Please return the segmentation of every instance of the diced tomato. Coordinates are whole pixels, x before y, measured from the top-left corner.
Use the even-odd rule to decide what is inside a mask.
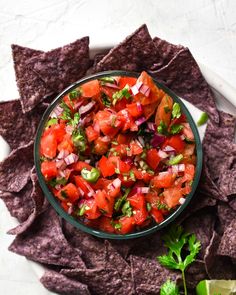
[[[88,126],[86,129],[86,135],[89,142],[91,142],[95,140],[99,137],[99,132],[98,132],[95,130],[94,129],[92,126]]]
[[[74,177],[76,185],[76,186],[80,188],[84,193],[87,196],[90,191],[89,188],[89,184],[84,180],[82,176],[76,176]]]
[[[102,214],[108,217],[111,217],[113,212],[114,200],[114,198],[110,197],[106,192],[105,190],[98,190],[94,197],[95,199],[95,201],[98,207],[102,212]]]
[[[103,176],[104,177],[113,176],[111,175],[115,174],[115,165],[108,160],[105,156],[102,156],[102,157],[99,161],[98,165],[100,169]]]
[[[101,212],[100,212],[98,207],[96,203],[94,198],[90,198],[90,199],[85,200],[84,205],[85,205],[90,209],[86,209],[85,214],[84,214],[87,219],[96,219],[101,216]]]
[[[117,140],[118,144],[129,144],[133,137],[133,135],[131,134],[123,134],[119,133],[116,140]]]
[[[130,144],[130,147],[132,155],[137,155],[142,153],[143,151],[143,149],[140,144],[139,144],[134,141],[133,140]]]
[[[59,144],[57,148],[60,153],[61,150],[65,150],[69,152],[70,153],[72,153],[74,149],[73,147],[73,143],[71,139],[71,136],[68,134],[66,134],[63,139],[61,143]]]
[[[103,137],[100,137],[94,141],[94,152],[98,154],[99,155],[104,155],[108,150],[108,145],[109,143],[104,141],[102,138]]]
[[[114,233],[115,231],[114,227],[111,224],[111,218],[105,216],[101,216],[99,219],[99,229],[105,232]]]
[[[195,166],[192,164],[185,164],[185,167],[184,176],[182,180],[182,182],[187,181],[192,181],[194,179],[195,171]]]
[[[125,109],[128,103],[128,100],[125,98],[121,98],[123,99],[118,100],[115,105],[114,107],[117,112],[121,111],[121,110]]]
[[[56,163],[53,161],[49,162],[51,161],[46,161],[41,163],[41,171],[43,175],[45,178],[45,179],[49,180],[57,176],[57,170]]]
[[[59,123],[61,124],[55,124],[51,126],[48,129],[51,131],[48,133],[54,134],[56,138],[58,144],[59,143],[63,140],[63,139],[66,133],[65,128],[65,124],[63,123]]]
[[[88,98],[96,96],[100,94],[100,86],[98,80],[94,80],[90,81],[86,83],[81,85],[82,94],[84,97],[88,97]]]
[[[124,109],[120,111],[119,111],[117,115],[119,120],[121,123],[122,131],[125,131],[129,129],[132,131],[138,131],[138,127],[135,123],[134,119],[129,113],[127,110],[128,109]]]
[[[151,204],[152,207],[156,207],[156,204],[157,206],[159,199],[160,201],[160,198],[157,193],[156,191],[152,191],[147,194],[145,196],[146,201]]]
[[[137,78],[133,77],[120,77],[119,82],[118,84],[120,89],[122,89],[127,85],[129,85],[131,87],[136,84]]]
[[[154,170],[156,169],[161,159],[158,154],[157,150],[155,149],[149,149],[147,152],[146,159],[146,163],[147,161],[148,166]]]
[[[76,172],[81,172],[83,168],[84,169],[85,168],[90,171],[92,169],[92,165],[91,167],[88,163],[81,161],[76,162],[73,166],[73,170],[78,171]]]
[[[128,145],[124,144],[119,144],[121,145],[112,145],[112,149],[113,149],[111,153],[114,154],[118,155],[119,156],[125,156],[127,155],[127,151]]]
[[[174,135],[169,138],[167,138],[163,145],[163,147],[167,146],[168,145],[172,147],[176,150],[177,153],[181,153],[184,150],[185,146],[185,142],[181,139],[180,135]]]
[[[189,123],[182,123],[183,127],[184,126],[183,130],[183,134],[185,135],[187,139],[192,140],[194,140],[194,136],[191,128]]]
[[[157,109],[156,115],[155,118],[155,122],[158,127],[161,121],[168,127],[170,124],[172,111],[173,103],[173,99],[169,96],[166,94],[162,99]]]
[[[156,208],[152,208],[150,212],[151,215],[156,222],[157,223],[161,223],[164,219],[162,212]]]
[[[146,220],[148,216],[148,213],[146,208],[145,207],[141,209],[137,209],[135,210],[134,219],[136,224],[138,225],[142,225]]]
[[[64,96],[63,100],[71,110],[72,111],[74,111],[73,106],[73,104],[69,97],[68,93],[67,95]]]
[[[122,234],[127,234],[133,231],[135,225],[135,221],[133,216],[129,217],[127,216],[125,216],[119,219],[119,223],[121,226],[121,228],[116,232]]]
[[[143,175],[142,171],[138,170],[134,165],[132,168],[132,170],[134,173],[136,179],[142,180],[143,179]]]
[[[80,198],[80,195],[78,190],[76,186],[72,183],[69,183],[61,189],[58,194],[63,200],[63,198],[73,203]]]
[[[131,167],[132,166],[127,163],[121,160],[119,160],[118,164],[118,168],[120,171],[120,173],[126,173],[130,172]]]
[[[151,91],[150,92],[149,96],[147,97],[143,95],[139,96],[140,95],[135,96],[135,99],[141,102],[142,105],[147,105],[153,103],[157,101],[159,103],[164,94],[163,90],[159,89],[155,84],[150,76],[144,71],[143,71],[139,77],[137,81],[138,82],[143,82],[143,84],[149,87]]]
[[[57,148],[57,140],[55,134],[51,133],[50,133],[41,138],[40,147],[40,151],[41,155],[45,156],[46,157],[51,159],[55,157],[56,156]]]
[[[182,196],[182,194],[181,189],[180,189],[177,187],[172,187],[165,189],[163,193],[164,198],[165,202],[169,208],[172,208],[179,204],[179,201]]]
[[[168,172],[162,172],[160,173],[154,177],[152,181],[153,186],[157,188],[169,188],[173,184],[176,177],[176,174],[175,174]]]
[[[131,116],[136,118],[137,117],[141,116],[143,112],[143,110],[141,106],[141,104],[139,107],[137,103],[131,103],[133,104],[128,104],[126,107],[128,111],[131,115]]]
[[[131,179],[129,178],[131,177],[121,174],[119,174],[118,178],[121,180],[122,186],[128,187],[132,187],[134,185],[135,181]]]
[[[185,147],[184,151],[182,153],[184,157],[182,161],[182,163],[187,164],[191,164],[196,165],[196,155],[194,154],[195,148],[195,144],[186,144]]]
[[[145,207],[145,198],[143,194],[137,193],[136,194],[132,196],[127,198],[127,201],[128,199],[132,207],[134,207],[136,209],[140,209],[144,207]]]
[[[113,181],[106,178],[99,178],[96,183],[92,184],[91,184],[94,190],[103,190],[103,189],[107,190],[108,185]]]
[[[60,203],[62,207],[64,210],[64,211],[68,212],[69,208],[70,208],[67,204],[67,202],[61,201],[61,203]]]
[[[110,136],[112,138],[117,134],[122,124],[119,118],[118,114],[114,113],[114,111],[110,112],[108,110],[104,110],[102,111],[98,111],[95,117],[96,121],[99,125],[100,128],[104,135]]]

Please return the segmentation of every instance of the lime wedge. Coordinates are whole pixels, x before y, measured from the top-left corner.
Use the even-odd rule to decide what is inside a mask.
[[[196,291],[197,295],[236,295],[236,280],[205,280],[200,282],[199,282],[196,288]]]

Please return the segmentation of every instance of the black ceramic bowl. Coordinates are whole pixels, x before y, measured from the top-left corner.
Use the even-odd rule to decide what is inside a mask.
[[[64,211],[60,204],[50,191],[45,181],[40,168],[41,166],[39,148],[42,134],[49,117],[52,111],[61,101],[63,97],[77,87],[89,81],[107,76],[123,76],[138,77],[139,73],[124,71],[108,71],[86,77],[74,83],[59,94],[50,105],[45,112],[42,118],[37,131],[34,148],[34,159],[39,182],[46,197],[50,203],[59,215],[74,226],[83,231],[101,238],[122,240],[123,239],[131,239],[145,236],[163,228],[175,220],[188,205],[194,194],[198,185],[201,173],[202,165],[202,147],[197,127],[191,115],[186,107],[179,97],[164,85],[158,82],[153,79],[157,86],[162,89],[176,102],[180,104],[182,113],[185,114],[195,137],[197,161],[196,170],[191,192],[186,197],[185,202],[181,205],[172,213],[166,217],[164,221],[159,224],[155,224],[139,231],[124,235],[114,234],[97,230],[87,226]]]

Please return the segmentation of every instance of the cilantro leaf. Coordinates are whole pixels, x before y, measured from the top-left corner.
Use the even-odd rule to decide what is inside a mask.
[[[179,103],[174,103],[172,111],[172,118],[179,118],[181,115],[181,109]]]
[[[166,267],[171,269],[180,270],[182,273],[183,282],[185,295],[187,294],[187,291],[185,277],[185,271],[186,267],[190,265],[191,263],[195,261],[197,255],[200,250],[201,246],[200,241],[196,241],[196,236],[193,234],[185,233],[182,227],[177,225],[173,225],[169,231],[163,238],[166,247],[169,249],[167,255],[158,256],[157,258],[160,264]],[[182,250],[186,246],[189,253],[183,260],[183,256]]]
[[[179,124],[173,124],[170,129],[170,133],[172,134],[176,134],[181,133],[179,132],[183,129],[183,125]]]
[[[159,134],[168,135],[167,127],[165,123],[164,123],[162,120],[157,128],[157,131]]]
[[[74,126],[72,127],[76,127],[78,124],[80,119],[80,115],[77,111],[74,115],[74,118],[70,120],[68,124]]]
[[[69,99],[72,100],[73,100],[81,96],[81,91],[79,88],[77,89],[72,90],[69,94]]]
[[[114,106],[117,102],[117,101],[122,99],[123,98],[129,99],[131,96],[130,91],[129,93],[129,89],[130,89],[128,85],[127,84],[124,88],[114,93],[112,97],[113,99],[112,105],[113,104]]]
[[[178,295],[180,294],[179,291],[178,287],[176,285],[173,281],[171,281],[168,279],[161,287],[160,291],[160,295]]]
[[[102,91],[102,102],[106,107],[110,107],[111,106],[111,102],[109,97],[104,93]]]

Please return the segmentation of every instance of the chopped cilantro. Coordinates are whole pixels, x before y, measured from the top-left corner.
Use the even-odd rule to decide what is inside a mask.
[[[115,78],[111,77],[103,77],[99,79],[100,81],[105,82],[105,83],[102,83],[102,85],[106,83],[107,83],[112,83],[113,85],[116,81]]]
[[[106,107],[110,107],[111,106],[111,102],[108,96],[104,93],[102,93],[102,102]]]
[[[117,168],[115,168],[115,172],[116,174],[120,174],[120,170]]]
[[[60,185],[65,185],[67,183],[67,179],[63,177],[59,179],[54,178],[48,181],[48,184],[52,187],[54,187],[59,184]]]
[[[63,111],[61,115],[61,119],[66,120],[71,120],[72,113],[70,108],[68,106],[63,100],[60,104],[60,107],[64,108],[63,109]]]
[[[183,125],[179,124],[173,124],[170,129],[170,133],[172,134],[176,134],[181,133],[179,132],[183,129]]]
[[[79,129],[74,130],[72,134],[72,137],[73,143],[81,152],[85,151],[86,147],[86,140],[84,130],[81,128],[77,128]]]
[[[76,98],[80,97],[81,93],[80,89],[76,89],[72,90],[69,94],[69,99],[72,100],[76,99]]]
[[[86,205],[84,203],[81,208],[79,210],[77,214],[80,216],[83,216],[85,212],[85,211],[90,209],[91,208]]]
[[[163,210],[161,209],[168,210],[169,210],[169,207],[166,205],[168,204],[162,203],[158,200],[156,203],[156,206],[158,210]]]
[[[74,126],[72,127],[76,127],[78,124],[80,119],[80,115],[77,111],[74,115],[74,118],[70,120],[68,124]]]
[[[165,124],[162,120],[157,128],[157,132],[160,134],[167,135],[168,133],[166,124]]]
[[[136,181],[135,175],[133,171],[131,170],[129,173],[130,178],[132,181]]]
[[[170,106],[164,106],[164,109],[165,113],[168,113],[172,110],[168,107]]]
[[[115,229],[120,230],[122,226],[120,223],[115,223],[114,226]]]
[[[181,115],[181,109],[179,103],[174,103],[172,111],[172,118],[179,118]]]
[[[67,199],[68,197],[67,193],[65,192],[67,191],[61,190],[61,193],[60,191],[62,198]]]

